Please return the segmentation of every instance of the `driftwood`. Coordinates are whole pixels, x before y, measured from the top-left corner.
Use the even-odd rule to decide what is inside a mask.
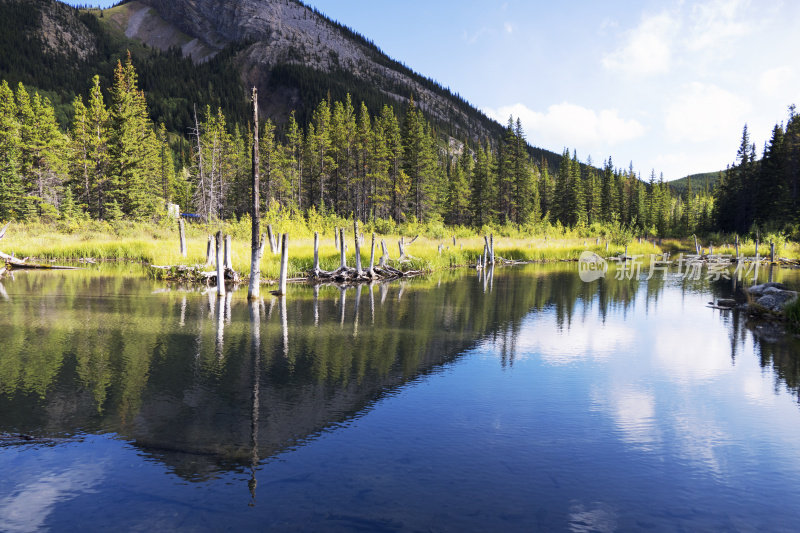
[[[425,271],[404,271],[388,265],[390,260],[385,241],[381,240],[383,254],[379,260],[379,265],[375,266],[375,252],[376,238],[374,232],[372,238],[369,269],[365,270],[361,267],[359,235],[356,221],[355,226],[356,268],[348,267],[346,263],[344,235],[344,228],[339,228],[340,267],[333,271],[324,271],[319,268],[317,251],[318,241],[315,237],[315,259],[313,269],[307,273],[307,281],[319,283],[333,282],[338,283],[357,283],[384,280],[391,280],[420,275]],[[404,251],[403,240],[401,236],[400,246],[401,258]],[[407,261],[407,259],[398,259],[397,262]]]
[[[174,266],[149,265],[156,277],[170,281],[189,283],[201,283],[207,286],[216,285],[218,275],[216,271],[205,271],[201,267],[197,266],[174,265]],[[235,284],[241,281],[237,272],[231,269],[224,269],[223,278],[225,283]]]
[[[363,270],[359,273],[355,268],[338,269],[330,272],[321,270],[317,273],[309,272],[307,280],[314,282],[358,283],[382,280],[386,281],[391,280],[416,276],[426,273],[423,271],[403,271],[386,265],[382,267],[376,265],[370,270]]]

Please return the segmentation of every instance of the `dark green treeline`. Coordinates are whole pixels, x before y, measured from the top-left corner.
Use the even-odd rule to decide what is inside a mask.
[[[757,159],[755,143],[751,143],[747,126],[745,125],[734,165],[721,174],[715,193],[717,224],[721,230],[744,233],[752,230],[754,226],[769,230],[786,231],[790,232],[800,224],[800,118],[795,112],[795,107],[790,105],[787,123],[775,125],[770,139],[764,146],[762,158]]]
[[[293,112],[286,123],[278,125],[266,119],[260,137],[263,207],[356,217],[364,221],[440,221],[448,224],[477,227],[507,225],[523,228],[545,222],[574,227],[624,227],[658,236],[683,235],[711,229],[711,197],[690,187],[679,197],[653,171],[646,183],[631,166],[625,170],[614,167],[610,157],[599,170],[565,149],[557,168],[533,160],[520,120],[510,117],[501,137],[475,142],[442,135],[411,98],[401,113],[386,104],[376,115],[346,95],[342,102],[324,98],[313,111],[307,124],[298,123]],[[66,132],[60,128],[49,100],[27,90],[21,83],[13,90],[5,81],[0,86],[0,219],[145,219],[161,215],[167,202],[178,203],[183,211],[197,212],[205,221],[243,216],[249,210],[250,150],[252,135],[247,124],[231,123],[221,109],[208,106],[195,111],[195,128],[186,136],[167,131],[165,124],[154,125],[129,54],[126,62],[118,62],[108,94],[96,75],[87,95],[74,98],[72,122]]]

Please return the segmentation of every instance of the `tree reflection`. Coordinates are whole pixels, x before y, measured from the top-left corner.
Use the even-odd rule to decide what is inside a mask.
[[[370,323],[361,320],[363,286],[354,289],[352,334],[347,327],[346,288],[330,286],[294,287],[290,296],[248,303],[233,291],[219,300],[214,292],[153,292],[153,282],[136,278],[69,273],[26,275],[5,280],[7,295],[0,318],[0,413],[0,432],[61,433],[96,430],[113,431],[158,457],[187,479],[202,479],[233,464],[250,469],[253,501],[259,461],[349,418],[388,391],[457,358],[477,342],[489,338],[497,343],[500,365],[511,367],[520,358],[518,343],[524,319],[538,312],[551,313],[562,332],[592,316],[627,315],[638,302],[648,314],[667,290],[729,295],[731,281],[715,283],[658,277],[647,280],[607,278],[584,284],[577,275],[574,263],[522,268],[499,267],[480,270],[478,284],[470,271],[443,274],[436,279],[413,279],[395,283],[368,284]],[[799,345],[758,337],[755,342],[762,365],[775,367],[781,382],[797,396],[800,384]],[[734,361],[749,331],[740,316],[733,314],[730,350]],[[199,453],[190,461],[180,454]],[[271,320],[276,304],[280,319]]]

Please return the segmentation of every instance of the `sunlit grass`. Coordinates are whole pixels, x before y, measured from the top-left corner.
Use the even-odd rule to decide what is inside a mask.
[[[12,225],[0,246],[0,250],[17,256],[49,260],[73,261],[81,259],[137,261],[148,264],[200,266],[205,264],[208,236],[219,230],[232,235],[232,258],[234,270],[245,276],[249,275],[251,250],[249,222],[244,221],[212,225],[186,224],[187,258],[180,255],[177,223],[113,223],[89,222],[70,226],[33,223]],[[399,263],[399,233],[376,234],[375,261],[376,266],[382,254],[381,239],[385,242],[389,253],[390,265],[405,270],[435,271],[454,267],[475,265],[484,249],[484,236],[475,234],[466,237],[462,228],[454,239],[452,234],[443,238],[421,235],[411,244],[414,234],[404,234],[407,260]],[[548,261],[577,260],[582,252],[589,250],[604,256],[622,255],[626,246],[606,242],[600,238],[558,237],[543,235],[505,237],[494,235],[495,257],[518,261]],[[313,267],[313,229],[296,221],[279,221],[274,224],[275,233],[289,232],[289,277],[302,276]],[[332,228],[320,235],[320,267],[324,270],[335,270],[340,265],[340,253],[335,247]],[[279,275],[280,253],[273,254],[267,244],[261,266],[262,276],[274,279]],[[661,254],[660,248],[646,241],[634,240],[628,244],[628,255]],[[355,247],[352,223],[343,222],[346,229],[346,259],[349,266],[355,265]],[[371,233],[368,226],[361,249],[361,266],[366,269],[370,259]]]

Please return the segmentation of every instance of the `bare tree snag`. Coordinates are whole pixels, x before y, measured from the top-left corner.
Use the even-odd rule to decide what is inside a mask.
[[[346,261],[344,241],[344,228],[342,228],[338,231],[340,231],[339,244],[340,242],[340,270],[347,270]]]
[[[207,243],[206,260],[205,266],[210,266],[213,262],[214,253],[213,236],[209,235]]]
[[[382,255],[379,261],[379,267],[383,268],[386,267],[389,259],[388,249],[386,245],[385,240],[381,240]]]
[[[260,163],[259,142],[258,106],[257,87],[252,88],[253,118],[252,174],[251,201],[251,261],[250,276],[248,288],[248,301],[260,297],[260,263],[263,250],[263,237],[259,238],[260,234],[260,181],[259,169]]]
[[[187,251],[186,244],[185,231],[184,220],[180,217],[178,223],[179,227],[179,231],[180,251],[182,257],[187,257]]]
[[[374,231],[372,234],[371,246],[370,257],[370,264],[368,274],[371,279],[374,279],[375,275],[374,268],[375,244],[376,237]]]
[[[225,295],[225,286],[223,260],[223,236],[222,231],[218,231],[216,235],[216,270],[217,294],[221,296]]]
[[[281,251],[280,278],[279,276],[279,288],[278,293],[282,296],[286,294],[286,290],[288,263],[288,233],[284,233],[282,236]]]
[[[273,255],[277,253],[277,240],[273,232],[272,225],[268,223],[267,228],[267,234],[270,244],[271,251]]]
[[[319,260],[319,234],[315,230],[314,235],[314,258],[313,271],[314,275],[318,277],[320,273]]]
[[[232,239],[230,235],[225,235],[224,240],[224,265],[225,269],[232,269]]]
[[[355,254],[355,266],[357,274],[359,277],[363,274],[361,264],[360,247],[358,227],[358,221],[357,217],[354,221],[354,232]]]

